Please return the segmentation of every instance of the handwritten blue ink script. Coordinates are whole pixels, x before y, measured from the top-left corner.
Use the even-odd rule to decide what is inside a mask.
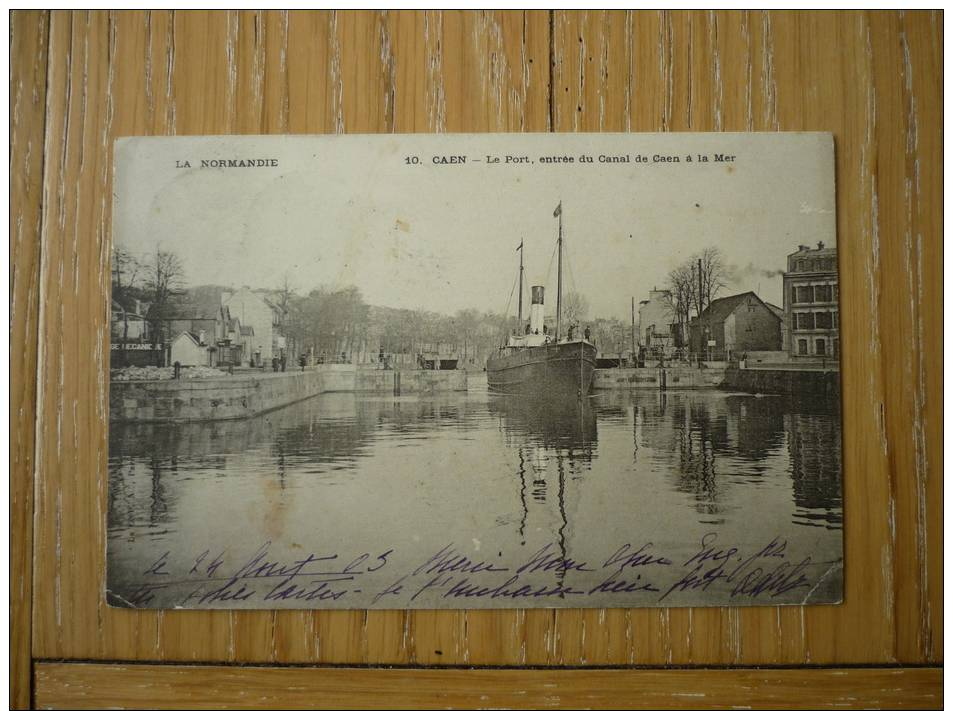
[[[482,557],[449,542],[422,559],[410,559],[391,548],[361,553],[353,557],[325,550],[278,556],[271,542],[265,542],[246,557],[227,550],[204,550],[185,560],[173,559],[169,550],[163,552],[120,590],[108,590],[109,603],[115,606],[191,608],[245,607],[412,608],[476,607],[599,607],[719,604],[776,605],[827,599],[840,583],[841,560],[816,560],[811,556],[792,555],[785,540],[776,538],[748,551],[722,542],[714,531],[697,542],[697,550],[686,559],[670,559],[651,542],[639,544],[624,543],[599,559],[574,557],[557,543],[550,543],[512,559],[501,551]]]

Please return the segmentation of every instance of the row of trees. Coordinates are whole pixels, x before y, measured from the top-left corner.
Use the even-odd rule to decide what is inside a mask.
[[[515,315],[504,315],[472,309],[464,309],[451,316],[421,309],[401,309],[367,304],[358,288],[351,286],[335,289],[319,286],[300,296],[286,277],[280,287],[270,293],[270,299],[284,311],[284,332],[297,344],[298,350],[333,355],[344,352],[349,355],[378,352],[411,354],[439,352],[454,353],[465,362],[478,363],[497,347],[505,336],[517,327]],[[576,293],[568,293],[563,302],[563,315],[566,324],[579,325],[588,317],[589,304],[584,297]]]
[[[507,327],[507,319],[497,314],[470,309],[461,310],[452,316],[419,309],[402,309],[368,305],[358,288],[351,286],[340,289],[317,288],[300,297],[286,287],[276,292],[275,301],[286,308],[285,330],[302,351],[312,350],[316,353],[335,354],[343,352],[350,355],[364,353],[374,355],[380,348],[387,353],[419,354],[434,352],[453,353],[466,362],[479,359],[499,344],[500,336]]]
[[[277,288],[268,291],[267,297],[283,311],[282,330],[296,345],[299,352],[310,350],[327,354],[371,352],[381,348],[388,353],[453,352],[466,362],[480,362],[499,345],[506,335],[517,328],[515,314],[504,315],[465,308],[451,316],[424,310],[400,309],[367,304],[358,288],[353,286],[335,289],[320,286],[300,295],[286,278]],[[158,248],[154,254],[139,256],[122,247],[117,247],[112,254],[112,298],[129,313],[137,300],[146,306],[145,319],[150,323],[153,341],[163,340],[172,335],[164,333],[164,326],[172,319],[189,316],[189,291],[186,287],[184,263],[175,253]],[[583,295],[571,291],[564,296],[562,306],[563,328],[592,326],[592,335],[607,352],[622,350],[627,327],[616,319],[589,319],[589,304]],[[124,340],[128,339],[128,318],[124,326]]]
[[[388,353],[416,353],[441,350],[454,351],[466,360],[480,356],[498,345],[502,334],[515,327],[515,319],[467,308],[452,316],[426,311],[373,306],[366,303],[359,289],[353,286],[336,289],[319,287],[300,295],[287,278],[276,288],[268,291],[267,298],[283,311],[283,332],[297,344],[298,350],[332,354],[376,350],[382,346]],[[115,247],[112,260],[112,297],[127,313],[133,312],[136,300],[145,307],[144,317],[149,324],[153,341],[164,340],[172,334],[164,334],[164,325],[173,319],[192,315],[183,262],[175,253],[160,249],[150,255],[138,255],[123,247]],[[123,325],[123,339],[128,341],[128,316]]]

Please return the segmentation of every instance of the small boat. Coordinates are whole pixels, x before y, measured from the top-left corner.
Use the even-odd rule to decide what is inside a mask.
[[[562,273],[563,249],[562,207],[560,203],[553,214],[558,220],[558,254],[556,322],[554,333],[549,333],[544,321],[544,286],[531,286],[532,300],[528,325],[524,323],[522,309],[523,285],[523,250],[520,244],[519,307],[516,333],[510,336],[497,352],[487,360],[486,369],[489,390],[496,392],[528,394],[538,397],[574,395],[585,397],[591,391],[597,348],[580,334],[574,339],[571,327],[564,335],[562,320]]]

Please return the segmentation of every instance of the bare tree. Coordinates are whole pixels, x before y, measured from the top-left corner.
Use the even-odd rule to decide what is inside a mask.
[[[300,333],[300,300],[287,274],[285,274],[280,285],[273,293],[273,303],[281,310],[281,333],[286,339],[286,353],[292,356],[297,352]]]
[[[728,271],[721,251],[716,247],[709,247],[693,255],[670,272],[668,276],[668,287],[671,293],[671,310],[683,341],[687,339],[687,332],[692,313],[700,316],[727,284]]]
[[[462,358],[465,363],[472,354],[472,345],[478,325],[480,321],[480,313],[475,309],[465,309],[458,312],[453,324],[456,330],[458,338],[462,338],[463,342],[463,351]]]
[[[592,323],[592,334],[595,342],[600,351],[605,354],[614,354],[621,355],[626,343],[626,334],[629,327],[617,318],[596,318]]]
[[[353,287],[339,289],[315,288],[305,296],[294,297],[291,302],[295,320],[295,332],[303,351],[310,345],[322,352],[337,353],[348,348],[348,341],[365,349],[381,349],[403,361],[409,356],[417,356],[431,352],[444,353],[448,347],[468,363],[471,359],[478,363],[499,346],[499,333],[514,327],[514,318],[488,312],[465,309],[452,316],[421,309],[402,309],[380,306],[370,307],[364,303],[359,291]]]
[[[154,259],[148,270],[146,286],[152,298],[152,305],[149,311],[150,319],[153,326],[153,344],[158,343],[165,323],[169,318],[173,299],[183,293],[184,277],[184,267],[180,258],[174,253],[159,248],[156,252]]]
[[[285,274],[280,285],[274,291],[274,303],[286,312],[290,310],[293,301],[297,295],[295,288],[292,285],[289,276]]]
[[[128,318],[127,307],[128,301],[127,296],[130,291],[135,288],[142,271],[142,265],[136,257],[125,248],[116,246],[113,251],[112,260],[112,299],[116,301],[122,309],[123,319],[123,336],[120,348],[122,365],[126,365],[126,357],[125,344],[128,340]]]
[[[694,278],[695,271],[690,260],[672,270],[668,276],[669,306],[673,321],[677,327],[680,343],[685,341],[692,310],[697,308],[697,282]]]
[[[727,271],[721,251],[716,247],[709,247],[693,258],[696,265],[700,262],[701,268],[701,276],[700,283],[701,291],[700,298],[702,311],[710,305],[720,291],[727,285]]]
[[[577,325],[588,317],[589,305],[587,298],[577,292],[570,292],[562,299],[562,316],[569,325]]]
[[[341,352],[350,356],[359,355],[366,351],[370,308],[364,301],[359,288],[352,286],[339,289],[320,287],[313,289],[304,297],[295,297],[289,302],[294,308],[293,332],[297,343],[303,348],[309,346],[326,355],[337,357]]]

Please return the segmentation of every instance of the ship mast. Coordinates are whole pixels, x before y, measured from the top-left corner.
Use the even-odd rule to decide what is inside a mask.
[[[559,341],[561,326],[562,277],[562,252],[563,240],[562,217],[561,200],[554,213],[554,216],[558,217],[558,260],[557,283],[557,304],[555,342]]]
[[[521,335],[523,326],[522,322],[523,304],[523,273],[524,269],[523,264],[523,241],[521,238],[521,243],[519,248],[520,254],[519,285],[518,328],[517,336]]]

